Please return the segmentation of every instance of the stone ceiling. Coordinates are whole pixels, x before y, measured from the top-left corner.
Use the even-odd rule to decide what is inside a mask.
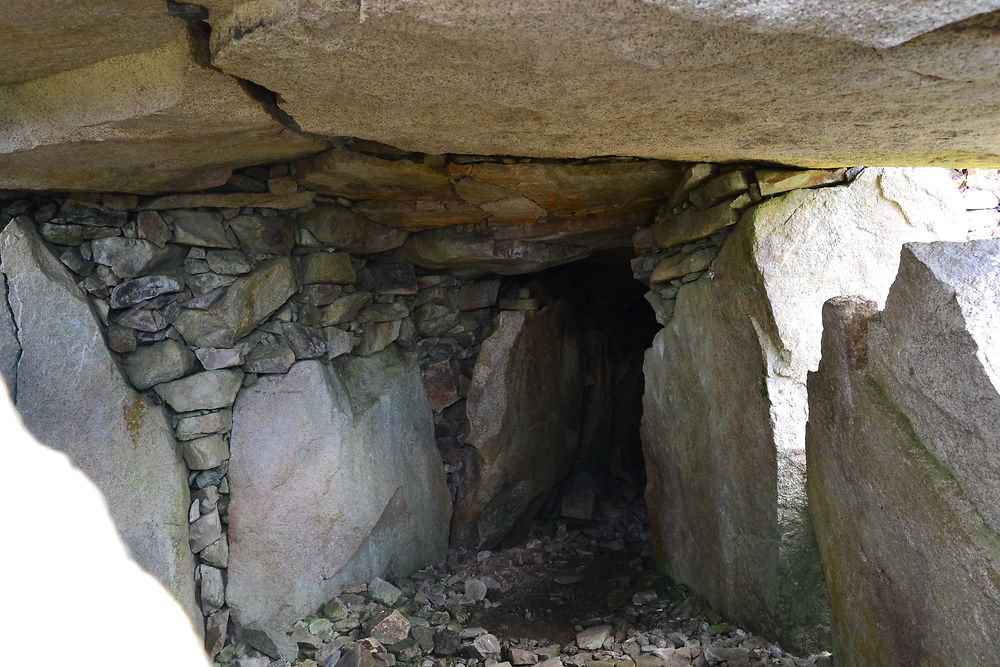
[[[57,4],[12,0],[0,20],[5,67],[0,79],[0,188],[120,191],[142,193],[204,189],[225,183],[233,167],[299,158],[325,150],[332,137],[357,137],[428,154],[520,155],[555,159],[619,155],[682,161],[761,161],[803,166],[904,165],[997,166],[1000,152],[1000,0],[912,0],[905,8],[875,0],[761,0],[747,4],[718,0],[510,0],[362,0],[202,0],[203,6],[156,0],[68,0]]]

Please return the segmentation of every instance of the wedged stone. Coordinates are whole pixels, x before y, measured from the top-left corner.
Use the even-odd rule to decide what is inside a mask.
[[[443,168],[413,161],[408,159],[390,160],[340,148],[334,148],[300,162],[298,166],[299,179],[302,184],[324,193],[342,196],[353,199],[413,199],[419,196],[452,195],[448,173]]]
[[[346,253],[335,253],[317,252],[298,257],[298,263],[302,284],[330,283],[339,284],[353,284],[358,279],[351,263],[351,256]]]
[[[198,519],[190,524],[189,531],[189,546],[191,551],[195,553],[199,552],[220,538],[222,531],[220,516],[217,509],[214,509],[208,513],[203,515]]]
[[[401,300],[397,300],[390,303],[375,303],[361,310],[358,314],[358,320],[363,323],[372,322],[388,322],[403,319],[409,315],[409,309],[406,303]]]
[[[375,286],[375,291],[380,294],[405,295],[413,295],[418,293],[417,282],[413,266],[407,263],[394,263],[374,262],[366,265],[367,270],[371,273]]]
[[[94,53],[108,53],[94,44],[128,42],[128,48],[97,62],[90,54],[60,71],[0,87],[0,115],[8,120],[0,130],[0,187],[56,190],[148,193],[201,190],[226,183],[233,165],[266,163],[277,159],[298,158],[323,149],[324,145],[287,130],[240,82],[205,64],[204,36],[169,14],[164,5],[144,7],[142,14],[157,13],[157,22],[172,24],[169,39],[148,43],[138,36],[149,32],[106,28],[92,37],[93,25],[128,26],[120,16],[131,13],[132,5],[102,0],[103,9],[95,10],[89,2],[84,23],[66,17],[80,10],[61,8],[59,13],[44,5],[48,25],[71,31],[72,39]],[[28,35],[15,28],[12,34],[22,34],[35,44],[48,44],[48,51],[58,53],[38,32]],[[41,51],[47,49],[24,47],[17,51]],[[72,47],[66,53],[78,52],[80,47]]]
[[[762,196],[767,196],[796,189],[807,188],[840,183],[846,179],[847,168],[823,170],[756,170],[755,175]]]
[[[278,209],[295,209],[309,206],[316,193],[310,192],[295,192],[284,194],[262,193],[220,193],[198,194],[175,194],[158,197],[142,204],[140,208],[144,209],[159,210],[193,208],[235,208],[254,207]]]
[[[468,276],[482,276],[490,274],[511,275],[534,272],[582,259],[590,254],[590,250],[581,246],[567,245],[545,242],[530,242],[508,239],[494,239],[481,233],[455,229],[443,229],[418,232],[411,235],[395,254],[401,259],[412,262],[422,268],[435,270],[450,269],[457,270]]]
[[[154,391],[177,412],[187,412],[197,410],[209,410],[228,407],[232,405],[243,379],[243,372],[235,369],[221,369],[202,372],[156,386]]]
[[[380,352],[388,347],[399,337],[402,323],[398,320],[393,321],[372,323],[367,324],[356,349],[357,354],[366,356]]]
[[[87,240],[112,237],[120,233],[119,229],[112,227],[96,227],[74,224],[55,224],[47,222],[39,225],[40,234],[45,240],[57,245],[63,245],[78,246]]]
[[[665,258],[658,262],[651,275],[650,284],[661,284],[688,274],[703,271],[709,267],[716,254],[715,250],[703,249],[689,255],[678,254]]]
[[[995,454],[1000,443],[1000,341],[996,334],[1000,327],[1000,245],[996,240],[961,243],[909,243],[903,249],[898,273],[880,314],[875,303],[858,297],[830,299],[823,308],[822,360],[817,371],[809,375],[809,422],[807,430],[808,491],[832,606],[838,665],[954,663],[954,640],[960,637],[963,647],[961,662],[988,663],[1000,648],[1000,640],[990,629],[1000,620],[996,600],[996,576],[1000,563],[995,536],[1000,528],[1000,465]]]
[[[232,428],[231,412],[229,408],[203,414],[194,414],[178,415],[175,430],[176,439],[183,441],[215,433],[224,433]]]
[[[241,252],[237,250],[214,250],[208,252],[206,259],[210,269],[215,273],[227,275],[241,275],[249,272],[253,268],[252,264],[246,256]]]
[[[326,326],[343,324],[353,319],[371,300],[371,295],[366,292],[356,292],[340,297],[322,309],[317,323]]]
[[[167,320],[158,310],[138,307],[119,312],[113,315],[113,322],[124,327],[128,327],[135,330],[152,334],[156,334],[164,329],[170,324]],[[137,343],[139,340],[139,333],[136,336]]]
[[[195,354],[205,370],[212,370],[242,365],[244,358],[244,353],[242,348],[196,348]]]
[[[126,308],[162,295],[179,292],[184,289],[184,283],[175,276],[162,274],[144,276],[118,284],[111,291],[109,303],[112,308]]]
[[[482,222],[489,216],[488,212],[477,206],[472,205],[460,199],[441,199],[431,196],[414,200],[368,200],[357,203],[356,209],[367,218],[378,224],[396,227],[408,231],[414,231]]]
[[[473,450],[466,463],[467,481],[459,490],[452,526],[453,540],[462,545],[490,547],[506,536],[519,518],[529,518],[547,492],[568,474],[579,443],[582,361],[572,313],[564,304],[556,303],[538,312],[506,311],[498,316],[495,331],[483,343],[475,365],[467,400],[468,434],[465,441]]]
[[[455,309],[461,311],[474,310],[491,307],[496,304],[500,283],[499,279],[485,280],[463,285],[457,291],[452,304]]]
[[[212,659],[221,651],[225,644],[230,613],[228,609],[224,609],[213,614],[206,619],[205,626],[205,650]]]
[[[237,340],[247,335],[279,308],[294,294],[297,288],[291,258],[283,257],[263,263],[253,272],[236,280],[219,300],[206,310],[184,310],[173,324],[189,344],[198,347],[218,347],[231,348]]]
[[[217,248],[228,248],[232,247],[217,213],[191,210],[168,210],[161,214],[165,221],[173,227],[173,242],[183,245]]]
[[[734,170],[715,177],[690,192],[688,196],[690,202],[697,208],[707,208],[714,205],[723,200],[737,195],[747,190],[749,186],[746,176],[742,171]]]
[[[150,241],[121,237],[110,237],[91,241],[92,261],[109,266],[119,278],[131,278],[180,263],[185,251],[175,246],[161,247]]]
[[[458,401],[459,397],[450,360],[446,359],[429,365],[422,370],[423,384],[431,407],[435,414]]]
[[[638,202],[665,199],[676,184],[681,173],[675,164],[656,161],[637,160],[584,163],[523,162],[518,164],[484,163],[465,165],[448,165],[453,174],[459,173],[477,181],[499,186],[509,193],[522,196],[545,210],[558,215],[573,215],[583,211],[605,209]]]
[[[158,384],[179,378],[193,371],[196,365],[195,356],[187,347],[175,340],[165,340],[149,346],[140,347],[125,357],[124,365],[128,378],[137,389],[144,390]]]
[[[199,601],[204,615],[209,616],[219,611],[225,603],[225,587],[221,570],[211,566],[202,564],[198,566],[198,572],[200,576]]]
[[[441,461],[434,442],[431,412],[424,398],[417,368],[399,353],[384,352],[374,356],[347,360],[336,370],[317,361],[298,361],[286,375],[265,376],[241,393],[234,410],[229,479],[233,495],[229,507],[229,561],[227,598],[234,618],[241,626],[279,636],[289,623],[319,608],[348,584],[378,576],[403,576],[445,556],[450,503]]]
[[[232,219],[229,224],[243,248],[251,253],[288,254],[294,244],[294,231],[292,223],[287,218],[267,218],[256,216],[242,215]]]
[[[66,200],[61,206],[55,217],[50,220],[51,223],[66,224],[76,224],[94,227],[123,227],[127,221],[127,216],[125,212],[104,207],[86,201],[71,199]]]
[[[749,628],[775,638],[791,650],[827,646],[828,610],[805,494],[806,373],[819,362],[822,303],[833,295],[859,293],[882,299],[893,277],[903,242],[965,232],[953,225],[960,204],[944,169],[866,169],[849,185],[792,192],[758,204],[733,230],[713,263],[714,278],[685,284],[676,294],[676,310],[645,356],[642,438],[649,479],[647,489],[653,551],[660,566],[705,597],[714,609]]]
[[[189,440],[183,442],[183,457],[188,467],[192,470],[208,470],[216,467],[229,458],[229,447],[221,434],[212,434]]]
[[[326,354],[327,348],[325,337],[316,329],[299,323],[288,322],[283,324],[283,339],[292,350],[296,359],[310,359],[322,357]]]
[[[248,354],[244,364],[244,369],[249,372],[270,374],[275,373],[285,373],[297,361],[294,353],[289,347],[279,344],[259,345]]]
[[[306,212],[296,220],[299,225],[310,232],[315,239],[321,244],[360,254],[378,253],[396,248],[403,244],[408,235],[406,231],[389,226],[381,225],[348,208],[332,204],[327,204]]]
[[[29,221],[17,217],[0,232],[0,268],[6,279],[6,303],[0,303],[0,314],[8,312],[15,326],[19,351],[16,377],[7,376],[6,380],[16,382],[16,405],[27,428],[43,443],[65,453],[101,489],[109,511],[133,558],[167,588],[194,620],[199,616],[194,600],[193,563],[188,547],[187,511],[190,504],[185,470],[163,410],[147,402],[129,386],[104,342],[101,325],[69,273],[50,252]],[[5,351],[0,359],[10,358]]]
[[[717,232],[736,223],[740,213],[725,202],[706,209],[686,209],[677,215],[667,212],[661,212],[653,229],[654,238],[659,246],[663,248],[671,247],[708,237]]]
[[[172,235],[169,227],[158,212],[154,211],[142,211],[136,216],[137,233],[139,238],[145,239],[151,241],[159,247],[163,247],[171,239]]]
[[[229,550],[227,537],[224,533],[220,538],[198,553],[198,557],[201,562],[221,568],[228,567]]]

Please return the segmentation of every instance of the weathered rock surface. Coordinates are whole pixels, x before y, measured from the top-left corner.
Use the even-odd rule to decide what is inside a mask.
[[[399,353],[388,351],[370,357],[350,359],[335,370],[316,361],[298,361],[286,375],[263,377],[239,395],[234,410],[229,476],[232,499],[229,510],[229,577],[227,597],[234,619],[245,627],[265,631],[278,646],[295,654],[281,630],[292,621],[320,607],[349,583],[408,573],[445,557],[450,502],[440,458],[434,443],[430,409],[424,397],[418,371]]]
[[[19,82],[0,87],[0,187],[153,193],[168,190],[194,190],[224,184],[233,167],[299,157],[321,150],[325,146],[286,129],[238,81],[204,65],[200,38],[166,13],[166,5],[157,3],[162,20],[148,22],[142,29],[114,36],[111,47],[94,49],[94,44],[103,44],[103,38],[82,38],[80,33],[64,34],[61,42],[69,47],[66,54],[48,46],[38,49],[39,35],[51,30],[34,23],[27,34],[31,44],[4,51],[54,54],[55,59],[67,58],[61,65],[26,67],[25,73],[41,76],[28,80],[13,74]],[[115,25],[125,27],[137,22],[136,16],[154,14],[150,4],[102,1],[81,27],[62,16],[49,18],[52,26],[90,28],[103,34]],[[156,33],[152,43],[136,41],[131,49],[116,54],[122,39],[133,40],[142,33]],[[66,55],[82,49],[89,54],[75,62]],[[156,25],[165,21],[175,25],[166,35]],[[96,29],[92,22],[110,22]],[[105,59],[94,59],[94,54],[106,54]],[[44,68],[53,72],[42,77]],[[85,11],[74,6],[73,13]]]
[[[212,64],[277,93],[281,106],[305,130],[333,136],[358,136],[421,152],[566,157],[625,155],[720,162],[738,159],[813,166],[864,164],[993,164],[1000,151],[993,114],[970,114],[956,120],[951,112],[954,99],[964,99],[980,108],[996,108],[997,1],[966,0],[944,4],[922,0],[902,12],[874,0],[795,3],[773,0],[743,5],[736,11],[723,0],[602,4],[561,1],[367,3],[361,7],[330,2],[296,3],[204,0],[212,27]]]
[[[136,561],[165,585],[200,627],[200,615],[194,603],[193,562],[188,547],[187,515],[189,500],[186,471],[162,409],[152,405],[132,389],[106,347],[98,319],[66,268],[50,253],[28,220],[15,218],[0,234],[0,267],[7,282],[6,308],[13,315],[20,354],[17,360],[15,393],[17,406],[28,429],[44,444],[64,452],[101,489],[116,525]]]
[[[675,313],[646,356],[643,437],[649,482],[647,488],[653,548],[662,567],[706,597],[718,609],[745,624],[772,634],[794,649],[821,646],[825,640],[826,604],[805,495],[806,373],[819,363],[822,302],[835,295],[858,292],[882,300],[893,277],[902,242],[964,232],[954,191],[944,170],[893,170],[867,169],[851,185],[815,190],[801,190],[767,201],[751,210],[735,227],[713,264],[714,275],[680,287]]]
[[[236,340],[246,335],[281,306],[297,289],[291,258],[286,257],[272,260],[259,266],[257,270],[236,280],[219,300],[206,310],[184,310],[173,324],[189,344],[201,347],[232,347]]]
[[[468,546],[491,546],[507,535],[521,517],[530,518],[549,490],[567,475],[579,445],[582,374],[582,358],[572,313],[564,304],[557,303],[536,312],[506,311],[499,314],[494,333],[484,341],[473,372],[467,402],[469,455],[453,518],[453,541]]]
[[[808,477],[809,498],[829,587],[836,636],[838,665],[989,663],[1000,648],[1000,641],[991,630],[999,622],[1000,556],[996,535],[1000,527],[1000,465],[996,455],[1000,442],[1000,311],[1000,244],[996,240],[961,243],[909,244],[903,249],[899,272],[881,314],[874,303],[858,298],[833,299],[825,305],[822,360],[818,371],[809,376]],[[960,656],[955,654],[956,641],[964,647]]]

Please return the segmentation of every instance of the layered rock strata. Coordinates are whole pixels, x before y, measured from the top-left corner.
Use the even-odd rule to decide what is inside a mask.
[[[975,663],[989,662],[997,649],[997,639],[990,629],[997,623],[1000,576],[997,448],[1000,444],[999,338],[1000,248],[996,240],[961,243],[908,244],[903,248],[900,270],[881,313],[875,303],[858,297],[833,298],[823,308],[822,362],[809,377],[809,421],[807,439],[809,499],[829,588],[839,665]],[[958,657],[953,650],[956,638],[965,648]]]
[[[906,241],[947,236],[964,237],[968,227],[954,187],[945,171],[865,169],[846,185],[788,192],[754,204],[764,191],[775,193],[796,183],[834,183],[850,176],[844,172],[800,175],[732,170],[717,175],[698,165],[690,170],[673,207],[667,206],[652,231],[639,237],[655,247],[680,244],[681,262],[675,253],[648,263],[650,278],[671,277],[650,295],[666,324],[646,356],[643,436],[649,479],[647,499],[651,514],[653,546],[663,569],[701,593],[715,606],[744,623],[767,632],[794,648],[820,646],[826,641],[826,600],[805,494],[806,373],[819,362],[820,305],[832,295],[861,292],[882,300],[895,273],[900,245]],[[731,228],[719,253],[709,262],[712,236]],[[691,180],[700,181],[696,189],[682,190]],[[701,270],[681,277],[675,273],[693,268]]]

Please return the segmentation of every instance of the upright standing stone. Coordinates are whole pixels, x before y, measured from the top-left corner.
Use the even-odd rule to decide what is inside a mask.
[[[646,355],[642,435],[649,479],[646,496],[650,511],[652,546],[659,566],[703,595],[719,612],[796,650],[824,647],[828,640],[828,614],[820,564],[806,504],[805,477],[806,372],[818,365],[823,301],[838,294],[858,293],[882,300],[894,275],[902,242],[933,239],[961,218],[955,190],[945,170],[867,169],[850,185],[792,192],[765,202],[747,212],[727,240],[709,275],[680,289],[674,315]]]
[[[441,460],[434,442],[431,410],[423,393],[418,369],[400,353],[387,351],[369,357],[349,359],[335,369],[314,360],[297,362],[286,375],[263,376],[238,396],[234,409],[230,459],[229,560],[227,598],[234,620],[244,628],[265,632],[282,651],[294,658],[295,646],[282,631],[287,624],[315,610],[352,582],[404,575],[445,557],[450,503]]]
[[[580,443],[580,408],[582,400],[582,356],[571,311],[564,305],[558,302],[538,312],[506,311],[499,315],[495,332],[485,340],[476,363],[467,401],[469,422],[468,453],[453,522],[453,539],[464,546],[492,546],[507,535],[521,517],[531,517],[550,490],[568,474]]]
[[[825,305],[822,360],[818,371],[809,375],[808,478],[809,499],[829,589],[837,644],[835,652],[839,665],[993,664],[1000,651],[1000,536],[1000,241],[976,241],[965,243],[907,244],[884,311],[876,315],[876,304],[856,298],[833,299]]]
[[[186,471],[162,409],[151,404],[133,391],[106,347],[98,319],[66,268],[50,253],[28,219],[15,219],[0,234],[0,267],[8,282],[6,303],[15,321],[20,348],[15,389],[16,405],[31,433],[45,444],[66,453],[102,490],[116,525],[136,561],[163,583],[201,626],[200,615],[194,601],[193,560],[188,547],[187,515],[189,500]]]

